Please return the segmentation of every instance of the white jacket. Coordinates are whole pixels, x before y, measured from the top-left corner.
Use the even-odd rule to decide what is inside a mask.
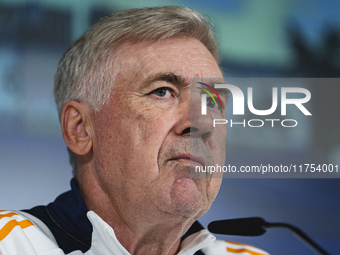
[[[128,255],[130,254],[120,243],[117,239],[113,229],[94,212],[87,210],[73,180],[71,183],[72,190],[61,195],[52,203],[46,206],[40,206],[24,211],[0,211],[0,255],[79,255],[83,254],[90,255]],[[182,240],[179,249],[178,255],[196,255],[200,254],[213,255],[233,254],[242,255],[267,255],[269,254],[257,248],[248,245],[217,240],[208,230],[202,228],[199,223],[195,223]]]

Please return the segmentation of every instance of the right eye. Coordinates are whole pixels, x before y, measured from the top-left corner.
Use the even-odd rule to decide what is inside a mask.
[[[160,87],[162,88],[158,88],[151,92],[154,94],[159,97],[165,98],[171,96],[172,96],[171,89],[170,89],[166,87]]]

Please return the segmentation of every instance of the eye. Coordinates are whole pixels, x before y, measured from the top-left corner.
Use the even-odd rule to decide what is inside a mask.
[[[208,97],[207,100],[207,107],[211,108],[211,109],[215,108],[215,103],[212,98]]]
[[[207,97],[207,101],[206,104],[208,108],[213,109],[222,109],[222,105],[220,103],[219,99],[217,97],[211,98],[212,97]],[[215,102],[214,100],[215,98]],[[216,101],[216,105],[215,103]]]
[[[156,95],[156,96],[163,97],[167,97],[171,96],[171,89],[164,87],[159,88],[155,89],[152,93]]]

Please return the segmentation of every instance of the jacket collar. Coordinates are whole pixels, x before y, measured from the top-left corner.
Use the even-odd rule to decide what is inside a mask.
[[[91,241],[91,237],[93,229],[91,223],[88,219],[86,215],[88,211],[86,207],[83,199],[78,189],[78,186],[75,179],[71,179],[71,191],[66,192],[57,197],[55,201],[47,206],[47,211],[52,220],[65,232],[69,235],[85,245],[90,247]]]
[[[50,217],[59,228],[63,230],[66,234],[84,245],[90,249],[93,236],[94,229],[88,217],[88,211],[86,207],[83,199],[79,191],[79,189],[75,179],[73,178],[71,181],[71,190],[62,194],[56,198],[54,202],[49,204],[46,209]],[[198,232],[204,231],[209,232],[205,230],[197,220],[182,238],[181,241],[181,248],[185,243],[185,247],[191,247],[187,244],[190,239],[194,240],[193,236],[196,236]],[[207,237],[209,240],[213,240],[211,237]],[[195,248],[196,244],[192,247]]]

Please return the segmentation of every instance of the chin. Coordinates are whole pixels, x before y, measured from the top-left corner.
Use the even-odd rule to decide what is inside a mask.
[[[195,217],[195,216],[204,214],[206,210],[207,198],[205,192],[198,188],[194,180],[190,178],[184,178],[176,181],[172,188],[171,192],[171,196],[172,204],[175,208],[174,209],[176,214],[189,218]]]
[[[181,201],[176,201],[174,207],[175,215],[177,215],[186,218],[193,218],[197,217],[197,218],[205,213],[204,207],[202,201],[194,201],[190,200],[192,201],[185,201],[187,202]]]

